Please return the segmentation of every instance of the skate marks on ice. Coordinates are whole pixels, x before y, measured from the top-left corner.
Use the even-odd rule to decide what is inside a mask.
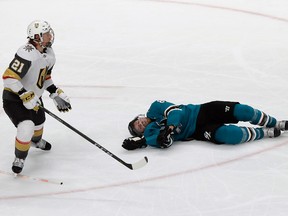
[[[14,173],[1,170],[0,169],[0,174],[3,174],[4,175],[13,177],[13,179],[25,180],[35,182],[39,182],[52,184],[59,185],[63,185],[63,182],[61,181],[57,181],[55,180],[42,178],[36,177],[20,174],[16,174]]]
[[[201,166],[193,168],[189,168],[178,172],[174,172],[166,174],[139,179],[115,182],[110,183],[96,186],[92,186],[85,188],[76,188],[70,179],[71,188],[67,190],[61,187],[61,190],[53,188],[54,192],[53,191],[29,194],[4,196],[0,196],[0,200],[19,199],[28,198],[32,198],[44,196],[51,196],[67,194],[78,193],[92,191],[97,190],[110,189],[116,187],[130,186],[136,184],[144,184],[147,182],[159,181],[183,175],[193,174],[193,173],[205,171],[210,169],[217,168],[239,161],[261,154],[283,147],[288,145],[288,141],[282,141],[272,146],[248,153],[243,155],[239,155],[233,158]],[[0,170],[0,174],[13,177],[13,179],[18,180],[28,180],[32,182],[47,183],[57,185],[63,185],[65,182],[55,180],[35,177],[20,174],[16,176],[15,174],[8,172]]]

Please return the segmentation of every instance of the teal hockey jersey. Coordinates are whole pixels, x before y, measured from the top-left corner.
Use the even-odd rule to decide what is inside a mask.
[[[146,116],[153,121],[145,127],[144,136],[146,140],[146,144],[151,146],[160,148],[156,141],[160,131],[160,128],[166,125],[170,126],[171,125],[175,126],[172,137],[174,141],[181,140],[188,140],[193,134],[195,130],[196,126],[197,117],[200,109],[200,105],[195,105],[191,104],[185,105],[176,105],[172,103],[165,101],[157,100],[152,103],[146,115]]]

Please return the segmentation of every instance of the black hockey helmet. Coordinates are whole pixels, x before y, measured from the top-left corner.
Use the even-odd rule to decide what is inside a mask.
[[[145,117],[145,116],[144,114],[141,114],[137,115],[130,123],[129,121],[128,128],[128,129],[130,133],[132,136],[136,136],[140,137],[143,136],[143,133],[140,132],[135,129],[134,124],[136,120],[138,120],[139,117]]]

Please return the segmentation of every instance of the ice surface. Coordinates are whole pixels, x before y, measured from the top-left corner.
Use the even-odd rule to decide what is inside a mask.
[[[10,172],[14,154],[14,140],[16,131],[0,106],[0,184],[0,215],[27,216],[35,215],[48,216],[76,215],[127,216],[145,216],[149,215],[182,216],[286,216],[288,211],[288,155],[288,144],[287,133],[276,139],[268,139],[236,146],[215,145],[196,141],[175,143],[172,147],[166,150],[148,148],[130,152],[121,147],[122,140],[128,136],[127,124],[136,114],[145,113],[154,100],[163,99],[176,103],[200,103],[212,100],[234,100],[254,106],[280,119],[287,119],[288,107],[287,93],[288,49],[288,2],[284,0],[265,1],[259,0],[204,0],[200,1],[186,0],[81,0],[44,1],[28,0],[0,0],[0,22],[1,30],[0,69],[4,72],[19,46],[26,42],[26,27],[33,19],[44,19],[50,22],[56,34],[54,49],[58,58],[53,73],[53,81],[71,97],[73,110],[65,114],[58,113],[47,93],[43,96],[48,109],[128,163],[134,163],[147,155],[149,162],[143,169],[131,171],[96,147],[48,115],[45,127],[45,138],[53,144],[52,151],[46,152],[31,148],[22,174],[31,178],[15,178],[4,173]],[[47,179],[52,183],[45,183],[37,178]],[[64,181],[63,185],[51,184]]]

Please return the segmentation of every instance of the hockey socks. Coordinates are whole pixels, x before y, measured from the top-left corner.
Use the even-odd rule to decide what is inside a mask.
[[[265,137],[277,137],[281,135],[281,131],[279,129],[273,128],[262,128],[244,127],[240,127],[233,125],[224,125],[217,129],[216,133],[215,134],[215,140],[220,143],[227,144],[238,144],[252,141],[261,139]]]
[[[261,126],[266,127],[273,127],[275,126],[277,121],[276,120],[275,118],[270,116],[263,112],[256,109],[254,111],[254,115],[251,121],[249,122],[252,124]]]
[[[250,106],[241,104],[237,104],[234,109],[234,113],[233,113],[235,117],[238,121],[244,121],[249,122],[254,125],[258,125],[264,127],[275,127],[277,121],[276,120],[274,117],[270,116],[263,112],[257,109],[255,109]]]

